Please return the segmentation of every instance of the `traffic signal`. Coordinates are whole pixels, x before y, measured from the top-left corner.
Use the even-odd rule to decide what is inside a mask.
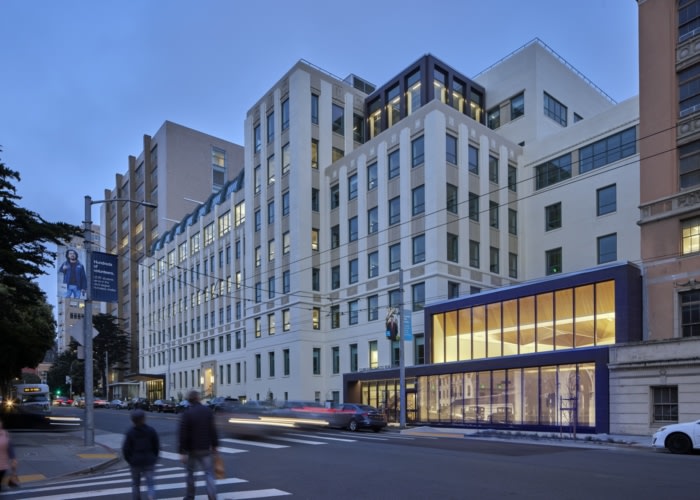
[[[56,391],[56,396],[60,396],[61,395],[61,391],[62,390],[58,389]]]

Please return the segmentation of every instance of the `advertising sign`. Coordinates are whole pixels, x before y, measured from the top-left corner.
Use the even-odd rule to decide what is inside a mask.
[[[118,264],[117,255],[100,252],[92,252],[92,257],[90,277],[91,285],[91,297],[93,301],[108,302],[118,302]]]

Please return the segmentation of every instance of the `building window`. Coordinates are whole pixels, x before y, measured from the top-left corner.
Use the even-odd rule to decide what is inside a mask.
[[[330,187],[330,208],[333,209],[338,208],[340,203],[340,188],[338,183]]]
[[[700,64],[695,64],[677,73],[678,83],[679,113],[679,117],[684,117],[697,112],[700,108]]]
[[[319,230],[315,228],[311,230],[311,246],[313,251],[318,251],[319,249]]]
[[[313,348],[312,363],[312,373],[315,375],[321,375],[321,348]]]
[[[365,143],[365,122],[363,116],[355,113],[353,115],[353,141],[360,143]]]
[[[311,166],[314,170],[319,168],[318,152],[318,142],[316,139],[312,139],[311,142]]]
[[[340,244],[340,226],[338,225],[334,225],[331,229],[331,247],[332,249],[337,248]]]
[[[597,215],[599,216],[615,212],[616,210],[616,185],[615,184],[598,189],[596,193],[597,199]]]
[[[368,315],[367,317],[368,321],[374,321],[378,320],[379,316],[379,310],[378,295],[372,295],[367,298],[367,309]]]
[[[357,174],[353,174],[348,177],[348,199],[351,200],[357,198],[358,192],[358,178]]]
[[[331,351],[332,353],[332,373],[335,374],[339,374],[340,372],[340,354],[339,349],[341,349],[337,346],[333,346]]]
[[[398,196],[389,200],[388,212],[389,214],[389,225],[399,224],[400,220],[400,197]]]
[[[288,349],[284,349],[283,352],[283,375],[285,376],[289,376],[290,374],[290,350]]]
[[[388,154],[388,178],[391,179],[398,176],[400,173],[400,155],[399,157],[400,150],[397,149]]]
[[[367,166],[367,190],[369,191],[377,187],[378,183],[378,176],[377,163],[375,162]]]
[[[654,422],[678,422],[678,390],[677,386],[662,386],[660,387],[652,387],[653,407]]]
[[[254,152],[257,153],[261,151],[262,139],[261,132],[261,128],[260,124],[256,124],[254,128]]]
[[[561,247],[555,249],[547,250],[545,253],[545,257],[546,275],[558,274],[562,272],[562,251]]]
[[[700,184],[700,141],[697,141],[678,148],[679,162],[680,188],[688,188]]]
[[[348,303],[348,312],[349,316],[348,323],[352,325],[358,324],[359,312],[359,300],[353,300]]]
[[[283,287],[282,292],[286,294],[291,292],[290,291],[290,272],[289,270],[285,270],[282,274],[282,281]]]
[[[421,74],[421,70],[417,70],[406,78],[406,96],[407,114],[409,115],[417,111],[422,105]]]
[[[379,254],[377,250],[368,254],[368,278],[372,278],[378,276],[379,272]]]
[[[544,91],[544,114],[558,123],[565,127],[567,126],[567,107]]]
[[[562,224],[562,215],[561,202],[559,202],[545,207],[545,231],[549,231],[554,229],[561,228]]]
[[[312,124],[318,125],[319,121],[319,96],[315,94],[311,94],[311,120]]]
[[[282,167],[281,171],[282,175],[288,174],[290,170],[291,164],[291,159],[290,146],[288,142],[281,148],[282,163]]]
[[[469,194],[469,218],[477,223],[479,220],[479,195],[471,192]]]
[[[425,261],[425,235],[421,234],[413,238],[412,242],[413,258],[412,260],[413,264],[417,264],[421,262]]]
[[[388,89],[386,93],[386,110],[387,126],[391,127],[397,123],[401,118],[400,107],[401,101],[399,84],[397,84]]]
[[[680,293],[681,313],[681,333],[682,337],[691,337],[700,336],[700,290],[691,290]]]
[[[447,286],[448,290],[447,297],[449,299],[457,298],[459,296],[460,284],[456,282],[450,281],[448,281]]]
[[[379,217],[378,212],[378,207],[374,207],[370,209],[369,208],[368,212],[368,234],[373,234],[378,232],[379,223],[378,220]]]
[[[330,307],[331,327],[333,329],[341,328],[340,327],[340,306],[338,305],[334,305]]]
[[[536,183],[536,189],[540,189],[557,183],[570,178],[571,176],[571,153],[566,154],[535,167]]]
[[[336,104],[332,104],[332,131],[337,134],[344,135],[344,110],[342,106]]]
[[[262,220],[262,214],[260,209],[256,209],[254,213],[254,225],[255,223],[254,230],[257,232],[261,230]]]
[[[458,235],[454,234],[448,232],[446,238],[446,247],[447,259],[448,261],[457,263],[459,260],[459,239]]]
[[[500,273],[499,256],[499,249],[495,247],[490,247],[490,271],[494,273]]]
[[[283,331],[289,331],[291,328],[291,314],[289,309],[284,309],[282,312],[283,327]]]
[[[348,220],[348,237],[349,241],[357,241],[359,233],[358,218],[356,215]]]
[[[319,212],[320,208],[320,194],[318,189],[316,188],[312,188],[311,191],[311,207],[312,211]]]
[[[412,167],[414,167],[424,164],[424,135],[412,140],[411,147],[412,145]]]
[[[613,262],[617,260],[617,233],[613,233],[608,235],[602,236],[597,238],[597,244],[598,264],[601,264],[609,262]]]
[[[357,283],[359,279],[359,259],[355,258],[356,259],[351,259],[348,263],[348,283],[351,284]]]
[[[636,128],[633,127],[586,146],[579,149],[579,173],[584,173],[601,167],[608,164],[633,155],[636,153]]]
[[[275,297],[276,293],[276,281],[274,277],[272,277],[268,279],[268,297],[269,299],[273,299]]]
[[[318,268],[312,268],[312,290],[315,291],[320,291],[320,269]]]
[[[509,276],[510,278],[517,279],[518,275],[518,265],[517,254],[513,253],[509,253]]]
[[[401,264],[400,247],[400,243],[396,243],[389,247],[389,272],[394,271],[400,269]]]
[[[414,337],[414,365],[420,365],[425,364],[425,340],[423,334],[415,334]]]
[[[478,158],[479,152],[478,148],[470,145],[468,151],[468,168],[469,172],[478,175],[479,171],[479,162]]]
[[[275,124],[274,117],[274,112],[273,112],[268,115],[267,116],[267,142],[270,143],[274,140],[275,135],[274,124]]]
[[[457,138],[449,134],[446,134],[446,161],[454,165],[457,165],[457,158],[458,160],[457,151]]]
[[[290,116],[289,111],[289,98],[282,100],[281,107],[281,126],[282,130],[286,130],[289,126],[289,120]]]
[[[312,328],[315,330],[320,330],[321,327],[320,322],[320,317],[321,313],[320,308],[314,307],[312,310]]]
[[[487,124],[488,128],[492,129],[496,129],[500,127],[500,106],[497,106],[487,111]]]
[[[419,283],[412,286],[412,311],[420,311],[424,309],[425,305],[425,283]]]
[[[458,187],[454,185],[448,183],[446,186],[446,211],[456,214],[458,213]]]
[[[517,192],[517,171],[516,167],[509,165],[508,168],[508,189],[513,192]]]
[[[283,235],[283,254],[285,255],[289,253],[291,248],[291,233],[287,230]]]
[[[412,215],[415,216],[424,212],[425,210],[425,185],[420,185],[412,190]]]
[[[490,155],[489,158],[489,178],[490,182],[497,183],[499,179],[498,170],[498,162],[499,164],[498,158]]]
[[[340,287],[340,266],[336,265],[331,268],[331,287],[332,289],[336,289]]]
[[[681,222],[682,228],[682,253],[683,255],[700,252],[700,217],[696,217]]]
[[[357,344],[350,344],[349,348],[350,366],[350,372],[358,372],[358,348]]]
[[[469,266],[475,268],[480,268],[480,246],[479,242],[474,240],[469,240]]]
[[[524,93],[521,93],[511,98],[510,103],[510,110],[511,120],[513,120],[523,115],[524,115]]]
[[[255,375],[256,379],[260,379],[262,370],[261,363],[261,355],[256,353],[255,358]]]
[[[509,234],[513,235],[517,235],[517,211],[513,209],[508,209],[508,230]]]
[[[499,214],[498,210],[499,206],[497,202],[489,201],[489,224],[491,228],[498,229],[499,225]]]
[[[262,335],[262,322],[260,317],[258,317],[254,319],[254,327],[255,337],[259,339]]]
[[[274,155],[272,155],[268,157],[267,162],[267,181],[268,185],[274,183],[275,181],[275,166]]]
[[[369,358],[368,360],[369,364],[369,368],[374,369],[378,368],[379,364],[378,363],[378,342],[375,340],[369,342],[368,348]]]
[[[275,204],[274,200],[269,202],[268,201],[267,210],[268,220],[268,224],[273,224],[275,219]]]

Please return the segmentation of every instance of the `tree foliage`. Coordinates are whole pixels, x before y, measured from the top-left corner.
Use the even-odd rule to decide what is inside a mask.
[[[0,331],[2,346],[0,350],[0,386],[6,385],[13,378],[18,377],[23,367],[34,367],[41,362],[46,352],[53,344],[55,337],[55,322],[50,305],[46,302],[46,295],[33,280],[41,275],[47,274],[46,268],[54,264],[55,252],[50,251],[47,245],[51,243],[58,245],[81,233],[80,227],[60,222],[48,222],[35,212],[21,207],[16,203],[22,198],[17,194],[14,183],[20,182],[20,174],[0,162]]]
[[[59,354],[47,374],[47,382],[49,386],[54,393],[58,390],[67,395],[80,394],[84,393],[84,361],[77,359],[78,345],[77,341],[72,340],[67,349]],[[66,378],[67,376],[71,377],[71,382],[67,383]]]
[[[110,314],[98,314],[93,317],[93,326],[98,331],[98,335],[93,340],[95,366],[97,371],[102,374],[103,388],[106,396],[107,380],[107,371],[108,367],[119,366],[126,362],[129,352],[129,335],[120,327],[118,318]]]

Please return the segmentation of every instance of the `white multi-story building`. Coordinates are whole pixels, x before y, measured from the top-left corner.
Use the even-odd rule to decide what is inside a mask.
[[[395,408],[396,383],[400,341],[386,337],[386,315],[393,307],[403,310],[403,331],[413,339],[403,344],[406,367],[419,367],[433,362],[427,356],[423,306],[510,285],[551,274],[580,270],[619,260],[639,259],[639,236],[634,217],[638,206],[638,157],[635,143],[638,114],[636,99],[618,105],[537,39],[471,80],[429,54],[419,59],[378,89],[353,75],[343,80],[301,60],[250,108],[245,121],[245,171],[156,241],[141,271],[139,372],[165,375],[167,386],[149,396],[179,397],[194,387],[209,395],[256,399],[357,400]],[[375,381],[362,387],[359,378]]]

